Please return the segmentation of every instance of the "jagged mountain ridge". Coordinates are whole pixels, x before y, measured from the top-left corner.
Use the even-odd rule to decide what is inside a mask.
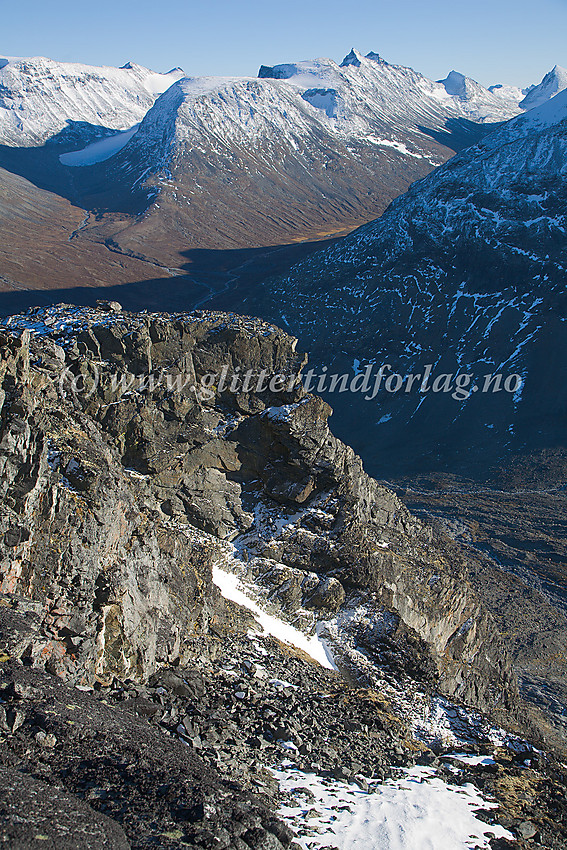
[[[177,67],[163,74],[129,62],[120,68],[59,62],[44,57],[22,58],[8,57],[0,60],[0,82],[2,97],[0,104],[0,143],[16,146],[39,145],[59,134],[68,122],[85,122],[111,130],[123,130],[140,122],[156,98],[185,74]],[[408,95],[415,84],[422,87],[421,96],[426,103],[429,98],[441,99],[439,84],[433,83],[410,69],[388,63],[374,52],[365,57],[353,49],[340,66],[328,58],[309,62],[260,68],[259,77],[281,79],[306,90],[324,86],[334,89],[336,96],[352,100],[354,92],[349,91],[358,76],[387,103],[387,96],[397,75],[397,86]],[[505,104],[501,98],[468,78],[456,75],[464,80],[476,98],[482,93],[485,102],[478,112],[478,120],[497,120],[510,115],[510,109],[519,110],[509,95]],[[384,92],[380,95],[377,84],[379,68],[383,71]],[[457,94],[461,104],[471,98],[462,92],[448,91],[450,95]],[[351,122],[355,111],[349,103],[342,112],[351,112]],[[362,98],[358,98],[357,110],[364,106]],[[354,76],[348,72],[355,69],[358,73]]]
[[[188,399],[156,398],[115,398],[107,385],[88,404],[57,394],[58,373],[67,364],[90,380],[99,365],[106,376],[124,361],[134,371],[178,361],[197,374],[229,357],[234,364],[298,366],[294,343],[272,327],[228,317],[199,316],[199,322],[171,316],[117,318],[118,305],[102,305],[95,315],[66,308],[15,319],[13,329],[31,326],[33,340],[8,338],[1,360],[5,495],[3,536],[5,589],[1,605],[25,612],[18,647],[2,674],[1,730],[8,733],[10,767],[32,764],[40,773],[87,790],[87,799],[97,799],[96,760],[103,766],[104,810],[123,822],[129,835],[152,826],[163,847],[206,829],[248,847],[289,845],[291,837],[273,818],[241,798],[207,781],[204,794],[191,796],[187,786],[202,776],[198,758],[175,759],[175,740],[164,747],[159,728],[151,736],[140,722],[122,723],[106,702],[126,703],[126,711],[162,715],[162,728],[183,742],[179,748],[202,747],[216,764],[232,757],[255,771],[274,754],[263,737],[265,716],[254,705],[273,707],[268,684],[249,683],[241,669],[225,671],[198,652],[208,645],[207,626],[218,639],[230,619],[221,657],[247,659],[246,675],[255,675],[257,657],[235,640],[231,606],[221,605],[210,581],[210,562],[223,551],[222,540],[245,528],[256,489],[245,491],[252,475],[261,477],[263,498],[273,507],[277,531],[238,563],[247,574],[266,576],[267,585],[292,610],[296,603],[337,604],[343,579],[348,591],[379,585],[381,602],[395,610],[399,631],[383,635],[371,616],[354,630],[354,643],[416,675],[430,676],[433,663],[447,692],[480,705],[501,708],[502,696],[514,691],[493,624],[455,566],[456,549],[439,559],[438,537],[429,551],[428,533],[384,487],[374,489],[349,451],[332,439],[325,427],[327,408],[310,400],[237,398],[236,422],[223,411],[198,411]],[[306,716],[303,692],[295,701],[289,679],[315,688],[315,704],[330,680],[314,676],[279,656],[269,664],[298,722],[308,720],[313,751],[305,764],[317,761],[349,780],[383,748],[382,737],[372,738],[371,757],[359,745],[360,719],[336,699],[338,710],[320,712],[343,742],[327,756],[321,748],[320,726],[310,726],[318,708]],[[80,695],[17,663],[31,654],[35,664],[89,683],[94,672],[106,698],[97,717],[96,697]],[[371,700],[364,722],[379,716],[401,765],[408,759],[405,729],[392,733],[396,718],[384,715]],[[531,750],[518,750],[531,758],[529,779],[540,784],[538,797],[564,798],[563,789],[533,770],[543,764]],[[89,741],[81,751],[70,741],[78,707]],[[271,728],[302,746],[303,729],[280,723],[276,712]],[[211,742],[221,726],[236,732],[220,759]],[[295,528],[278,529],[285,500],[302,515]],[[146,673],[166,660],[197,665],[163,672],[146,684]],[[528,135],[552,123],[556,105],[531,119]],[[160,798],[149,806],[132,797],[146,771],[145,791]],[[364,547],[348,536],[353,518],[366,524]],[[554,819],[546,818],[541,844],[556,847]],[[147,748],[132,770],[134,736]],[[510,770],[520,785],[526,772],[519,757]],[[523,817],[507,822],[516,829],[537,829]],[[502,780],[501,758],[486,771]],[[6,611],[1,611],[0,638],[5,640]],[[321,488],[338,484],[329,501]],[[243,755],[247,747],[260,749],[260,757]],[[191,698],[184,706],[174,689]],[[116,846],[128,846],[121,832]],[[202,709],[191,716],[193,700]],[[99,424],[110,439],[100,439]],[[512,748],[502,758],[510,764]]]
[[[388,62],[374,51],[364,56],[353,48],[340,65],[329,59],[319,59],[309,62],[260,67],[259,78],[284,80],[302,91],[303,97],[325,111],[330,118],[335,118],[336,129],[343,133],[370,132],[380,128],[380,120],[386,122],[389,130],[436,126],[443,114],[445,119],[463,117],[490,122],[505,120],[521,110],[511,95],[504,98],[468,78],[453,72],[463,83],[457,91],[446,80],[436,83],[410,68]],[[318,97],[328,101],[319,104]]]
[[[78,254],[84,239],[107,244],[115,251],[168,268],[183,269],[186,250],[263,247],[340,235],[382,213],[390,201],[462,147],[471,144],[498,122],[518,112],[518,92],[508,87],[487,89],[455,72],[447,79],[460,84],[434,83],[411,69],[388,63],[374,52],[365,57],[353,49],[340,65],[328,59],[262,68],[258,78],[187,78],[172,83],[183,74],[178,69],[160,76],[134,65],[112,70],[60,65],[47,60],[7,61],[3,69],[6,102],[24,105],[28,74],[30,135],[27,141],[10,132],[0,153],[0,165],[34,182],[39,187],[62,195],[81,207],[115,215],[87,226],[73,243]],[[44,88],[53,110],[39,110],[34,99]],[[59,144],[43,146],[48,127]],[[120,85],[128,91],[125,105],[116,92]],[[77,97],[72,86],[91,93],[89,98]],[[16,111],[3,109],[9,125]],[[57,107],[57,92],[62,92],[63,103]],[[158,90],[167,89],[153,104]]]
[[[328,397],[340,419],[340,433],[350,432],[376,476],[388,465],[394,448],[410,462],[435,464],[451,444],[464,464],[482,454],[481,468],[484,472],[505,453],[561,442],[564,402],[564,335],[562,327],[567,318],[564,292],[567,92],[562,92],[544,105],[512,120],[414,186],[377,221],[365,226],[328,250],[315,254],[286,277],[245,300],[246,309],[287,325],[330,371],[352,371],[353,358],[363,363],[390,364],[393,372],[418,375],[430,363],[434,373],[467,373],[482,381],[483,374],[501,372],[519,374],[525,383],[516,393],[472,394],[459,402],[447,396],[384,392],[373,405],[349,394]],[[331,330],[339,353],[331,364],[326,341]],[[485,445],[488,435],[491,455],[486,455]]]

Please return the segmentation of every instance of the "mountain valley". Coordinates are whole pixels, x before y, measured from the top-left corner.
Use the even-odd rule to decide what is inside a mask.
[[[482,85],[456,69],[434,82],[413,69],[352,49],[340,63],[328,58],[261,66],[257,76],[196,77],[178,68],[161,74],[131,62],[115,69],[35,58],[0,57],[0,847],[10,850],[184,847],[268,850],[561,850],[567,847],[567,566],[566,339],[567,71],[556,64],[536,86]]]

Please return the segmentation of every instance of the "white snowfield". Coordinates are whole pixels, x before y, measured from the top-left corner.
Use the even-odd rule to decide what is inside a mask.
[[[495,85],[487,89],[472,79],[454,70],[441,82],[448,94],[459,99],[472,120],[480,120],[484,117],[494,121],[499,114],[503,114],[507,117],[520,109],[519,104],[528,91],[512,86]]]
[[[451,786],[435,776],[434,769],[418,766],[406,770],[404,778],[381,785],[371,784],[369,794],[356,786],[333,780],[323,780],[312,774],[305,774],[290,766],[273,772],[280,784],[280,789],[292,797],[282,805],[278,813],[298,834],[296,840],[304,850],[316,850],[331,846],[343,850],[473,850],[477,848],[488,850],[490,837],[513,839],[512,834],[498,825],[489,825],[475,816],[478,811],[496,808],[494,803],[484,800],[473,785]]]
[[[295,647],[305,652],[322,666],[328,669],[337,669],[324,641],[317,635],[310,637],[275,616],[268,614],[243,591],[241,583],[237,576],[223,570],[218,567],[213,567],[213,580],[225,598],[238,604],[250,610],[265,634],[270,635],[287,644]]]
[[[0,143],[15,146],[27,147],[40,145],[59,133],[72,122],[82,122],[114,130],[125,130],[140,122],[158,96],[184,75],[183,70],[176,68],[165,74],[157,73],[142,66],[129,63],[121,68],[57,62],[44,57],[22,58],[0,57]]]
[[[130,140],[135,134],[140,126],[137,123],[134,127],[127,130],[93,143],[80,150],[67,153],[60,155],[59,160],[64,165],[75,167],[85,166],[105,161],[113,156],[121,150]]]

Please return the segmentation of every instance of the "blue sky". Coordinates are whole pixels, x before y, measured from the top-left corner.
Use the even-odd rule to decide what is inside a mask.
[[[364,53],[374,50],[391,62],[408,65],[436,80],[455,68],[487,85],[499,82],[521,85],[537,82],[555,64],[567,66],[567,0],[475,0],[467,2],[440,0],[353,0],[240,0],[152,0],[100,0],[84,3],[78,0],[22,0],[2,7],[0,55],[45,55],[59,60],[118,65],[130,60],[163,71],[179,64],[190,75],[213,74],[256,74],[260,65],[327,56],[340,62],[353,45]]]

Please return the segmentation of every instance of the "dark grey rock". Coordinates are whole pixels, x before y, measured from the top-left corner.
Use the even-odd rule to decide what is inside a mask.
[[[53,850],[99,850],[103,847],[113,850],[128,850],[131,846],[123,830],[115,821],[96,811],[75,796],[53,786],[37,780],[22,771],[0,765],[0,847],[10,850],[30,850],[41,847]]]

